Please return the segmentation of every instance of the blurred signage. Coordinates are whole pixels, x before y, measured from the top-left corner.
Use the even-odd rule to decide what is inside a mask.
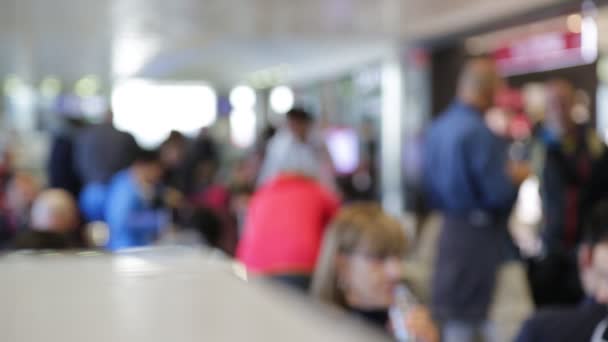
[[[503,74],[508,76],[522,74],[538,72],[586,64],[582,51],[582,36],[580,33],[566,32],[549,32],[512,41],[496,49],[492,54],[499,68]]]

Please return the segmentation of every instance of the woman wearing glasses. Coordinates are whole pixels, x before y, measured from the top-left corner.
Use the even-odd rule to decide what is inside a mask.
[[[368,203],[349,205],[341,210],[330,226],[326,234],[312,282],[312,295],[321,301],[339,307],[392,333],[400,341],[435,342],[439,340],[438,332],[426,308],[416,305],[401,284],[402,276],[402,261],[408,245],[406,237],[400,222],[384,213],[379,205]]]

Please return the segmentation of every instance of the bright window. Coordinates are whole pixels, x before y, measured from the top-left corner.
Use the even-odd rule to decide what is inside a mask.
[[[114,122],[117,128],[132,133],[140,145],[150,148],[156,147],[163,142],[173,129],[193,137],[201,128],[209,126],[215,122],[217,115],[217,99],[215,91],[207,85],[201,84],[173,84],[159,83],[143,80],[129,80],[116,85],[112,95],[112,105],[114,113]]]

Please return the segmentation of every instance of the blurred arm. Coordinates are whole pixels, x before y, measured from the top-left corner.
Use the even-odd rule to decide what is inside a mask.
[[[465,144],[465,154],[470,160],[470,180],[484,209],[491,210],[510,210],[516,198],[518,187],[519,185],[510,173],[507,161],[508,156],[505,142],[494,136],[488,131],[482,131],[472,136]],[[522,175],[524,170],[522,165]]]

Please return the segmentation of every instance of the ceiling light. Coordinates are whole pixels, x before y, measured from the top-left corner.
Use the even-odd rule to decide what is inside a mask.
[[[273,111],[280,114],[284,114],[293,108],[294,102],[294,94],[290,87],[284,86],[280,86],[275,88],[271,91],[270,98],[270,105]]]
[[[249,86],[241,85],[236,87],[231,91],[229,99],[231,104],[233,108],[238,109],[253,109],[255,105],[256,101],[256,97],[255,90]]]

